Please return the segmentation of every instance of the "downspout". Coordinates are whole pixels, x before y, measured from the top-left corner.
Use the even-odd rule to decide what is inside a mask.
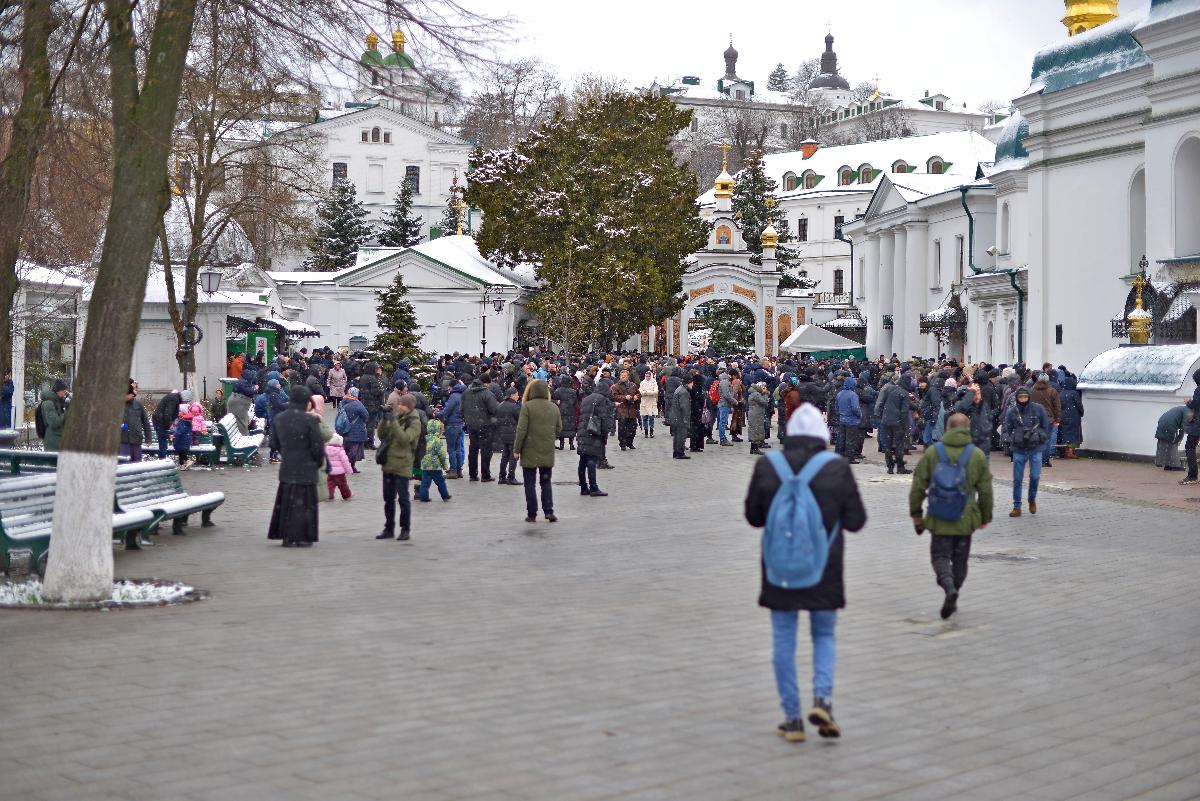
[[[1017,297],[1017,363],[1024,363],[1025,340],[1025,292],[1020,288],[1016,279],[1017,270],[1013,269],[1001,270],[984,270],[975,266],[974,261],[974,219],[967,203],[967,196],[969,186],[960,186],[961,202],[968,219],[968,265],[973,274],[977,275],[989,272],[993,273],[1002,272],[1006,274]]]
[[[850,305],[853,306],[855,298],[855,271],[856,267],[854,257],[854,245],[853,240],[845,238],[841,227],[838,227],[835,232],[835,239],[847,243],[850,247]]]

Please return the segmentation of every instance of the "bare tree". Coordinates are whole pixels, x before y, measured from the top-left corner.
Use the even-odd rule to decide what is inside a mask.
[[[485,150],[510,147],[542,123],[548,121],[563,104],[563,88],[557,77],[535,58],[491,64],[482,80],[482,89],[466,100],[460,131],[462,138],[472,141]]]
[[[913,132],[907,113],[899,103],[876,111],[864,114],[858,116],[852,129],[852,136],[856,142],[865,142],[911,136]]]
[[[862,81],[851,90],[851,100],[855,103],[863,103],[871,99],[877,93],[877,85],[871,81]]]

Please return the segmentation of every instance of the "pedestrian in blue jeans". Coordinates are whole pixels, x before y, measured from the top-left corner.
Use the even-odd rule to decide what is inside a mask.
[[[803,589],[782,588],[769,583],[765,564],[760,561],[761,583],[759,605],[770,610],[773,635],[775,679],[785,719],[775,732],[789,742],[802,742],[805,738],[796,670],[796,646],[800,611],[808,611],[810,635],[813,648],[813,703],[807,718],[823,738],[840,738],[841,731],[833,716],[833,696],[836,655],[836,624],[839,610],[845,607],[843,576],[845,532],[861,531],[866,522],[866,513],[848,460],[837,456],[814,473],[809,485],[819,508],[825,530],[830,533],[828,560],[819,583]],[[811,458],[828,450],[830,434],[820,412],[810,404],[800,404],[787,423],[783,455],[792,471],[800,473]],[[767,457],[756,462],[745,503],[745,517],[752,526],[764,527],[777,492],[782,485],[780,475]]]
[[[1041,405],[1031,400],[1030,390],[1022,386],[1016,393],[1016,402],[1009,410],[1005,418],[1005,429],[1009,436],[1013,460],[1013,508],[1009,516],[1014,518],[1022,516],[1022,494],[1025,465],[1029,464],[1029,488],[1028,492],[1029,510],[1032,515],[1037,513],[1037,491],[1040,478],[1044,449],[1052,430],[1050,419]]]

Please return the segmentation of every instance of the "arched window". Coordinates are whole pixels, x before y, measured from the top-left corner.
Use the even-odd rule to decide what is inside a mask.
[[[1146,183],[1144,170],[1139,169],[1130,186],[1129,213],[1129,237],[1130,247],[1128,264],[1130,273],[1137,271],[1141,257],[1146,251],[1146,228],[1147,224],[1146,205]]]
[[[1180,258],[1200,254],[1200,225],[1195,224],[1200,215],[1200,139],[1190,137],[1178,151],[1173,172],[1175,187],[1174,197],[1175,205],[1175,257]]]
[[[817,183],[817,177],[815,173],[811,171],[807,171],[804,176],[804,187],[807,189],[814,189]]]
[[[900,160],[895,162],[892,166],[892,173],[904,173],[908,172],[908,165],[902,160]]]
[[[943,160],[936,156],[931,158],[927,164],[927,169],[930,174],[942,174],[944,171],[944,164]]]
[[[1009,203],[1007,201],[1003,203],[1001,211],[1000,236],[1000,253],[1007,256],[1010,252],[1010,237],[1011,215]]]
[[[1010,320],[1008,328],[1008,347],[1007,362],[1011,364],[1016,361],[1016,324],[1015,320]]]
[[[848,167],[843,167],[839,172],[839,185],[850,185],[853,180],[853,171]]]
[[[731,244],[731,230],[728,226],[722,225],[716,228],[716,241],[718,245],[727,245]]]
[[[371,143],[379,143],[381,139],[381,130],[378,126],[371,129]]]
[[[989,321],[987,325],[987,341],[986,345],[987,355],[987,361],[990,363],[994,361],[994,321]]]
[[[796,189],[799,184],[799,180],[794,173],[788,172],[783,177],[783,182],[784,191],[790,191]]]
[[[870,184],[874,177],[874,171],[870,164],[865,164],[859,167],[860,180],[859,178],[861,184]]]

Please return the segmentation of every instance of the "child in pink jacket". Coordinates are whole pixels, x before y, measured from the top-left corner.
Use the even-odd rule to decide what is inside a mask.
[[[198,402],[193,401],[188,408],[193,430],[194,439],[196,439],[196,435],[207,433],[207,424],[204,415],[203,406]]]
[[[327,487],[330,501],[334,500],[334,492],[335,488],[339,489],[343,500],[349,500],[352,496],[348,483],[347,474],[351,472],[352,466],[344,449],[342,437],[335,433],[331,439],[325,445],[325,452],[327,459],[328,472],[327,477]]]

